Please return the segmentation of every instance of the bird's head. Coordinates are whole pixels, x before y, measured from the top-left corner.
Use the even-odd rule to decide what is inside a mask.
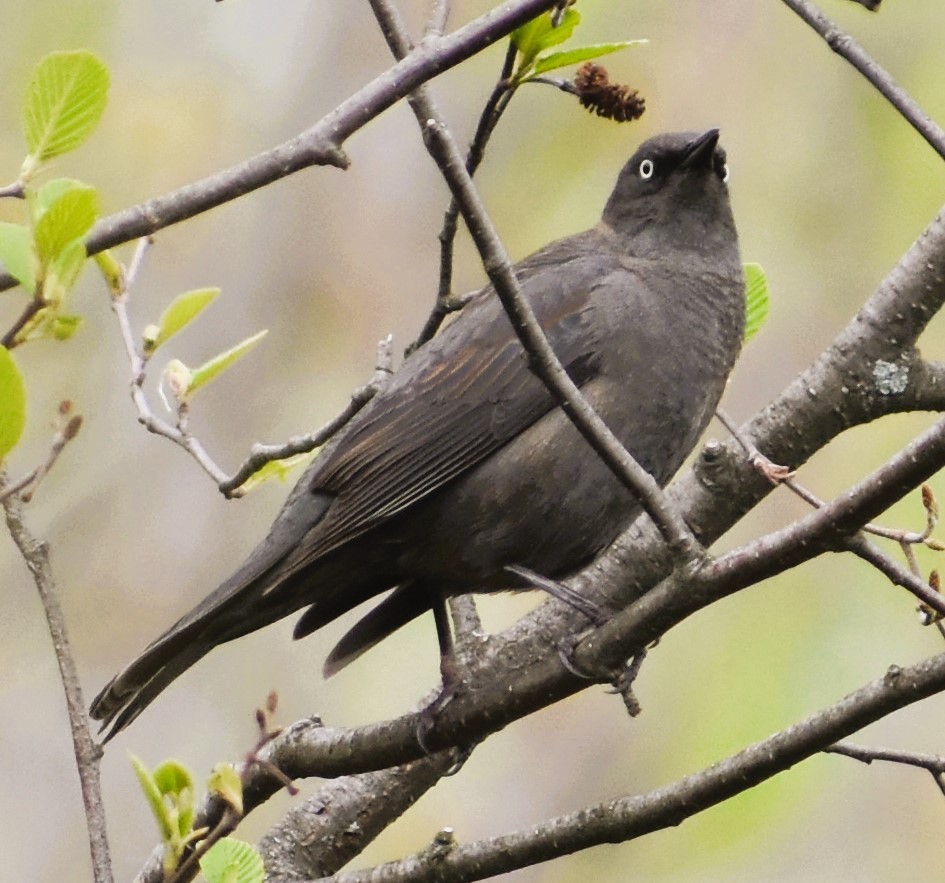
[[[686,132],[659,134],[643,143],[623,168],[604,210],[602,221],[621,239],[630,254],[641,257],[664,257],[668,248],[709,256],[737,259],[737,244],[727,188],[729,173],[725,151],[718,143],[719,129],[711,129],[703,133]]]

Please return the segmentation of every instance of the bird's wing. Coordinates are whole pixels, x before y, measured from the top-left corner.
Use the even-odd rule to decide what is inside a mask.
[[[554,407],[552,397],[528,367],[527,358],[494,294],[490,294],[434,341],[413,366],[408,361],[346,437],[312,472],[309,490],[334,497],[326,513],[306,539],[303,560],[294,561],[293,571],[398,513],[491,455]],[[539,319],[559,359],[580,387],[596,374],[595,340],[591,339],[586,313],[592,302],[593,284],[564,286],[561,273],[541,272],[527,280],[526,288]]]

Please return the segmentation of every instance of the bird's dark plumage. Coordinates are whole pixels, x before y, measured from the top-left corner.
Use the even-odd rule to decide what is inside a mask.
[[[326,661],[330,675],[446,595],[524,587],[505,568],[514,564],[553,578],[563,577],[590,561],[639,511],[638,503],[599,460],[535,376],[494,292],[487,286],[438,337],[407,359],[385,388],[354,418],[336,444],[316,458],[293,490],[268,535],[236,573],[117,675],[92,703],[91,714],[114,733],[125,727],[175,678],[214,647],[308,607],[296,626],[295,637],[306,635],[388,588],[395,590],[345,636]],[[713,413],[740,348],[744,321],[744,282],[726,186],[727,170],[716,132],[663,134],[644,143],[624,167],[597,227],[547,246],[515,266],[520,283],[561,362],[613,431],[660,484],[667,482],[697,441]]]

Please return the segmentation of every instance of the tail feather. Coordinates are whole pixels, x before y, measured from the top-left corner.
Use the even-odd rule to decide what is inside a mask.
[[[354,625],[338,642],[325,661],[323,671],[325,678],[334,675],[392,633],[432,608],[429,593],[420,585],[412,581],[399,586]]]
[[[306,531],[316,524],[329,504],[329,498],[304,492],[304,488],[293,492],[264,542],[255,549],[237,571],[211,594],[155,641],[103,688],[90,707],[91,718],[102,721],[102,729],[110,727],[104,741],[109,740],[132,721],[164,688],[216,646],[273,623],[304,605],[292,588],[293,554],[302,546]],[[272,588],[280,588],[280,592],[270,593]]]
[[[108,730],[103,739],[105,743],[131,723],[171,682],[205,655],[215,645],[194,641],[170,652],[166,647],[156,648],[162,651],[159,655],[146,653],[137,659],[108,683],[94,700],[90,708],[91,718],[101,721],[100,731]]]

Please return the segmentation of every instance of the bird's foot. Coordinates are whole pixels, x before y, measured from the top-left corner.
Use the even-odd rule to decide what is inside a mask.
[[[610,693],[621,695],[629,716],[634,717],[640,713],[641,707],[633,690],[633,685],[638,675],[648,651],[644,649],[630,659],[628,663],[618,669],[602,669],[595,671],[581,666],[575,659],[574,650],[592,630],[588,630],[569,636],[558,643],[559,658],[565,668],[578,678],[611,684]]]
[[[434,753],[429,744],[429,737],[433,730],[438,716],[447,705],[453,700],[460,691],[463,685],[463,679],[461,675],[454,655],[450,654],[442,656],[440,665],[442,682],[441,690],[428,705],[421,710],[417,730],[417,739],[424,752],[428,755]]]

